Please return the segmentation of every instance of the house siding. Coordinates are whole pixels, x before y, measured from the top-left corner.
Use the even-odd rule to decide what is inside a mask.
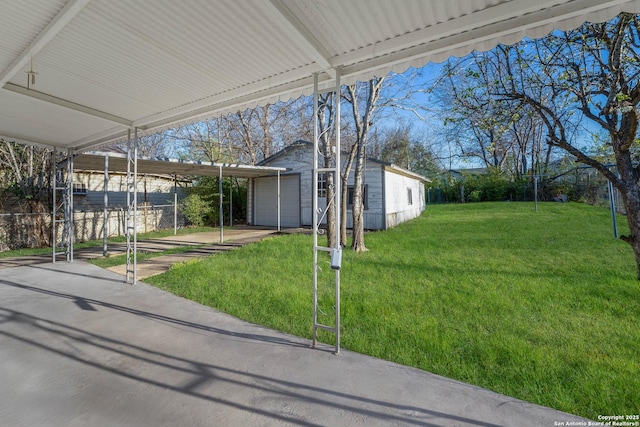
[[[174,185],[173,178],[145,175],[138,177],[137,183],[138,199],[138,204],[159,205],[168,205],[174,203]],[[82,172],[74,172],[74,184],[83,184],[87,189],[86,195],[74,194],[74,209],[79,210],[91,210],[104,207],[104,173]],[[127,206],[127,175],[110,173],[107,187],[108,201],[108,206],[114,208],[122,208]],[[177,191],[179,200],[184,197],[184,188],[178,187]]]
[[[168,176],[148,175],[139,175],[137,181],[138,199],[137,228],[138,232],[146,232],[173,227],[176,213],[174,207],[174,179]],[[74,236],[77,241],[82,241],[95,239],[103,237],[104,219],[104,172],[74,172],[74,184],[83,184],[87,190],[86,194],[74,194]],[[127,175],[119,173],[110,173],[107,186],[108,202],[107,228],[109,236],[123,235],[126,230],[127,196]],[[186,194],[185,188],[178,186],[177,191],[178,201],[182,200]],[[186,221],[183,214],[177,211],[177,223],[183,226]]]

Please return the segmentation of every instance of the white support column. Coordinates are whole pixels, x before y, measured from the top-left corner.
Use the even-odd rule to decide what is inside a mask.
[[[318,87],[318,75],[314,73],[314,92],[313,99],[314,133],[313,168],[312,172],[313,200],[312,206],[313,228],[314,261],[313,276],[313,348],[318,344],[318,330],[333,332],[335,336],[335,353],[338,354],[340,350],[340,277],[341,261],[340,230],[341,217],[340,212],[340,191],[338,186],[341,168],[340,157],[340,92],[341,88],[340,77],[340,71],[336,69],[335,87],[321,93],[335,93],[331,102],[335,102],[333,125],[330,129],[319,129],[319,117],[326,111],[320,111],[318,102],[320,91]],[[325,256],[331,254],[330,266],[335,275],[334,306],[334,325],[324,324],[318,321],[319,303],[319,271],[322,271],[319,261],[319,255]],[[332,248],[318,244],[318,235],[323,234],[319,227],[327,211],[333,206],[336,212],[335,246]],[[338,188],[334,193],[334,200],[326,200],[326,207],[324,213],[319,217],[320,210],[318,200],[318,177],[320,173],[334,175],[334,186]],[[321,137],[321,132],[329,135],[332,129],[335,136],[335,145],[334,162],[333,167],[319,166],[319,144]],[[330,123],[331,119],[325,122]]]
[[[132,271],[131,266],[131,252],[132,248],[131,246],[132,226],[133,228],[132,219],[132,208],[131,191],[132,193],[131,182],[132,178],[131,175],[132,171],[131,164],[131,154],[132,150],[131,143],[131,129],[128,130],[127,145],[127,170],[126,189],[127,209],[125,229],[126,243],[126,267],[125,282],[129,283]]]
[[[336,151],[335,156],[335,166],[334,185],[336,189],[334,192],[335,214],[336,219],[335,232],[335,245],[333,249],[331,261],[331,267],[335,273],[335,349],[336,355],[340,350],[340,343],[341,335],[340,331],[341,319],[341,281],[340,276],[341,268],[342,248],[340,243],[341,215],[341,193],[340,189],[341,163],[341,123],[340,119],[341,115],[341,81],[340,70],[336,70],[336,94],[335,129],[335,147]],[[334,258],[337,254],[337,269]]]
[[[108,237],[109,229],[108,222],[109,224],[108,211],[108,194],[109,172],[109,158],[106,154],[104,161],[104,173],[103,196],[104,209],[103,214],[104,218],[103,223],[103,256],[107,257],[108,253]]]
[[[222,171],[222,165],[219,165],[219,213],[220,219],[219,217],[220,227],[220,243],[223,243],[224,239],[224,235],[223,228],[224,230],[223,213],[223,197],[222,176],[223,178]]]
[[[74,168],[73,164],[74,156],[72,149],[68,149],[68,160],[67,158],[68,174],[67,194],[68,200],[68,214],[66,219],[68,230],[68,239],[67,262],[73,262],[74,252],[74,208],[73,204],[74,200],[74,182],[73,178]]]
[[[277,174],[277,230],[281,232],[281,186],[280,171],[278,171]]]
[[[133,181],[134,191],[133,208],[134,206],[133,215],[134,226],[133,233],[133,284],[137,284],[137,219],[138,209],[137,202],[138,196],[137,192],[138,160],[138,130],[136,127],[134,130],[134,170]]]
[[[233,227],[233,179],[234,178],[230,177],[229,194],[229,204],[230,202],[229,209],[229,227]]]
[[[174,175],[174,236],[177,235],[177,219],[178,205],[177,184],[177,175]]]
[[[52,230],[52,262],[55,263],[56,262],[57,242],[57,199],[57,151],[54,146],[52,154],[52,177],[51,181],[52,195],[52,200],[53,204],[52,209],[52,218],[51,222]]]
[[[131,130],[128,131],[127,156],[127,215],[126,234],[127,240],[126,273],[125,280],[128,284],[131,277],[134,285],[137,281],[137,159],[138,155],[137,150],[138,145],[137,136],[137,129],[136,127],[133,142],[131,139]]]

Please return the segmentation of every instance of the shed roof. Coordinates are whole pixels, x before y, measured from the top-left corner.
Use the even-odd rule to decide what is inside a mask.
[[[394,164],[390,162],[386,162],[382,160],[368,157],[366,162],[372,162],[380,165],[387,171],[412,178],[424,182],[431,182],[431,180],[419,174]],[[271,163],[275,160],[298,149],[306,149],[310,150],[313,149],[313,143],[303,140],[299,140],[260,162],[258,164],[262,166],[265,166]]]
[[[487,50],[499,43],[513,43],[524,37],[540,37],[556,29],[572,29],[587,21],[606,21],[622,11],[640,13],[640,0],[242,0],[163,0],[25,0],[1,2],[0,12],[0,138],[82,151],[124,139],[132,127],[146,133],[312,92],[313,73],[319,73],[321,84],[330,85],[338,68],[345,84],[415,67],[480,50]],[[29,81],[31,68],[36,73],[34,82]]]

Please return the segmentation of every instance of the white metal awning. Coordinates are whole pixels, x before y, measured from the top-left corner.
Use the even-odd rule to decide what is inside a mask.
[[[287,168],[262,166],[257,166],[199,161],[186,161],[177,159],[161,158],[137,158],[137,173],[142,174],[162,174],[182,176],[220,176],[220,168],[223,177],[252,178],[275,175],[279,172],[285,172]],[[108,156],[108,172],[127,173],[127,155],[112,153],[87,153],[76,156],[73,161],[75,170],[94,171],[105,171],[105,157]]]
[[[0,3],[0,138],[85,151],[126,137],[128,129],[135,128],[147,133],[245,108],[312,93],[312,73],[320,73],[320,82],[329,83],[339,68],[345,84],[394,71],[403,72],[406,68],[494,47],[498,43],[513,43],[524,37],[540,37],[556,29],[574,28],[586,21],[605,21],[622,11],[640,13],[640,0],[188,0],[7,0]],[[29,70],[35,71],[35,83],[27,82]]]

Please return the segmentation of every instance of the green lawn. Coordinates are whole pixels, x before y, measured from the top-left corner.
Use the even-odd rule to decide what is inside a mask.
[[[630,245],[613,238],[609,210],[578,204],[541,203],[536,214],[531,203],[485,203],[479,204],[429,206],[423,216],[389,231],[367,234],[366,242],[369,252],[357,255],[345,250],[342,273],[342,347],[485,387],[511,396],[591,418],[601,415],[640,413],[640,287]],[[153,284],[249,321],[305,337],[311,337],[312,311],[312,237],[296,235],[274,237],[238,250],[175,266],[168,273],[147,279]],[[331,302],[322,301],[323,312],[331,312]],[[320,277],[329,276],[328,261]]]

